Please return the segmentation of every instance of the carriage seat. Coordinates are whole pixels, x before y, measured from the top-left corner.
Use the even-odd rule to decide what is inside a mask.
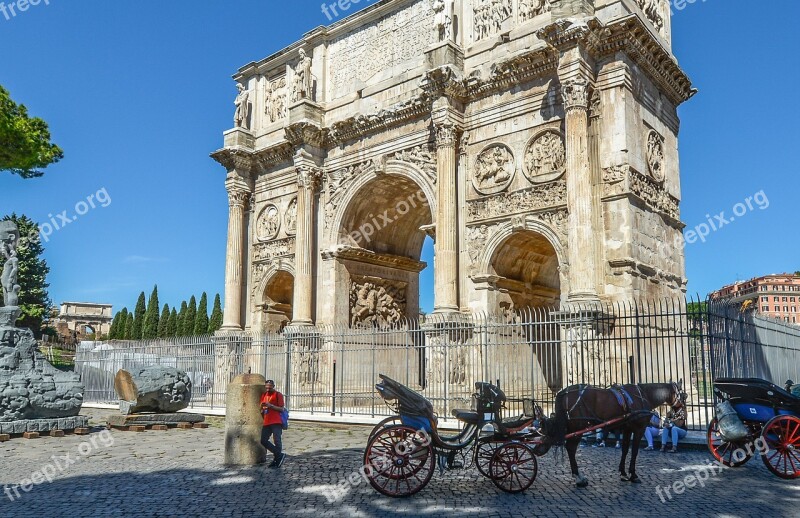
[[[463,409],[453,409],[452,414],[456,419],[467,424],[478,425],[481,421],[481,415],[477,412],[473,410]]]

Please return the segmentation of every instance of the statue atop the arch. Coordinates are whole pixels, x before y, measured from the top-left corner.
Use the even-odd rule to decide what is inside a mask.
[[[434,24],[436,31],[436,36],[438,41],[452,41],[454,38],[453,30],[454,12],[454,4],[453,0],[434,0],[433,9],[436,14]]]
[[[314,96],[313,87],[313,79],[311,71],[312,63],[312,58],[307,55],[305,49],[300,49],[299,53],[300,57],[299,61],[294,71],[294,85],[293,100],[298,101],[302,99],[306,99],[313,100]]]
[[[243,84],[237,84],[238,93],[234,102],[236,109],[234,117],[235,126],[238,128],[249,129],[249,122],[248,118],[249,112],[249,90],[248,92]]]
[[[9,307],[16,307],[18,304],[18,298],[20,287],[17,283],[17,278],[19,267],[17,253],[17,244],[19,240],[19,233],[15,224],[10,221],[0,222],[0,246],[4,263],[1,280],[4,306]]]

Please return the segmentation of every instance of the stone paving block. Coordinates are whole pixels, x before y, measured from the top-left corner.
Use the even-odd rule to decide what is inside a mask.
[[[168,425],[158,424],[156,425],[152,425],[151,429],[153,430],[160,431],[165,431],[169,429]]]
[[[0,442],[2,442],[9,441],[11,438],[12,437],[8,434],[0,434]]]
[[[55,437],[59,438],[65,436],[65,432],[62,430],[57,429],[53,429],[49,431],[49,436],[51,437]]]
[[[28,439],[36,439],[40,437],[40,436],[39,432],[35,431],[28,431],[23,433],[23,438]]]
[[[205,423],[194,423],[193,426],[194,428],[201,429],[205,429],[209,427],[209,424]]]
[[[146,426],[140,425],[132,425],[128,427],[128,431],[137,432],[143,432],[146,430]]]
[[[74,433],[77,435],[87,435],[92,431],[87,427],[79,427],[74,429]]]
[[[177,428],[180,429],[186,430],[189,429],[193,429],[193,424],[187,422],[177,423]]]

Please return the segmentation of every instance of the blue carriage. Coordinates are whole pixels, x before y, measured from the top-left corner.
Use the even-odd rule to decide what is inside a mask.
[[[714,393],[720,402],[716,407],[716,415],[709,425],[707,436],[709,450],[717,460],[730,467],[741,467],[759,452],[766,467],[776,475],[785,479],[794,479],[800,477],[800,397],[763,379],[751,378],[722,378],[714,381]]]

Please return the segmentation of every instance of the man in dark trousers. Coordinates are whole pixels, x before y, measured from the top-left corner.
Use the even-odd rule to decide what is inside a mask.
[[[261,410],[264,417],[261,438],[261,444],[274,455],[274,460],[268,467],[275,468],[280,467],[285,460],[286,454],[282,452],[282,423],[281,414],[284,409],[284,396],[279,392],[275,390],[275,384],[273,380],[267,380],[265,384],[266,392],[261,399]],[[273,437],[274,444],[269,441],[270,437]]]

